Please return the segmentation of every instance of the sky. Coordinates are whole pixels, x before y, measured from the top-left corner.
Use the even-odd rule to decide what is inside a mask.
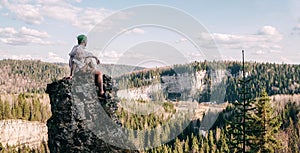
[[[0,59],[38,59],[48,62],[62,62],[67,63],[69,58],[68,54],[71,50],[73,46],[77,44],[76,40],[76,36],[80,34],[86,34],[88,37],[88,42],[87,49],[99,58],[104,63],[109,63],[135,65],[151,67],[156,66],[160,66],[206,59],[205,54],[208,50],[204,47],[197,48],[187,36],[175,30],[158,26],[145,26],[127,27],[123,29],[119,29],[121,32],[108,43],[105,49],[101,49],[93,48],[94,44],[96,38],[92,37],[94,29],[105,20],[113,22],[115,20],[110,20],[112,15],[118,13],[120,10],[152,4],[170,7],[191,17],[201,25],[213,40],[223,60],[241,60],[241,50],[245,50],[247,61],[300,64],[300,0],[253,0],[249,1],[237,0],[218,1],[216,0],[206,1],[202,0],[176,1],[159,1],[154,0],[141,2],[136,0],[129,1],[79,0],[0,0]],[[175,13],[174,16],[169,17],[168,22],[176,24],[182,21]],[[155,18],[152,14],[158,13],[154,10],[147,12],[149,16]],[[198,39],[206,41],[196,29],[195,33],[200,35]],[[130,18],[130,15],[124,15],[124,18]],[[111,23],[106,28],[115,26]],[[137,56],[141,54],[147,55],[147,59],[146,56]],[[184,29],[190,29],[187,25]],[[165,20],[162,16],[161,20]]]

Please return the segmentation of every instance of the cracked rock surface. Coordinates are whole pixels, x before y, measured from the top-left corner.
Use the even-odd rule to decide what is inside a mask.
[[[97,94],[98,93],[98,89],[94,82],[94,75],[81,73],[71,80],[64,79],[59,80],[47,85],[47,90],[45,91],[49,94],[51,106],[52,116],[47,122],[48,132],[48,144],[50,152],[56,153],[63,152],[119,152],[134,152],[129,150],[119,148],[131,148],[135,146],[127,146],[131,144],[125,140],[127,139],[118,139],[127,137],[125,136],[120,129],[120,123],[115,115],[115,111],[117,110],[117,100],[113,95],[111,78],[105,74],[103,79],[105,92],[111,96],[104,98],[99,98]],[[120,145],[112,145],[117,142]]]

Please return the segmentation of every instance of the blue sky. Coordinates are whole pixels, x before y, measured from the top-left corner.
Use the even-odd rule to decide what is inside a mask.
[[[99,22],[122,9],[145,4],[158,4],[172,7],[183,11],[192,16],[202,24],[214,39],[221,55],[224,60],[241,60],[241,50],[244,49],[248,60],[261,62],[293,63],[300,64],[300,2],[297,0],[253,0],[249,1],[237,0],[219,1],[215,0],[207,1],[202,0],[176,1],[103,1],[79,0],[0,0],[0,59],[5,59],[9,58],[18,59],[39,59],[50,62],[68,62],[68,54],[76,41],[76,36],[82,33],[87,35]],[[163,42],[182,51],[183,55],[188,61],[201,60],[206,58],[200,53],[182,36],[160,28],[152,27],[139,27],[128,30],[112,42],[105,52],[92,51],[105,63],[118,63],[119,59],[131,48],[137,48],[138,44],[147,41],[156,41]],[[174,21],[178,20],[174,15]],[[156,50],[157,54],[162,51]],[[132,64],[126,62],[121,64]],[[87,49],[91,49],[88,44]]]

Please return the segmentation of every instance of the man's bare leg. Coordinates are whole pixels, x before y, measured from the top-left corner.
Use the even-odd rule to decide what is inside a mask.
[[[99,90],[100,96],[104,94],[103,85],[103,76],[101,72],[101,71],[96,70],[95,72],[96,78],[96,82],[99,88]]]

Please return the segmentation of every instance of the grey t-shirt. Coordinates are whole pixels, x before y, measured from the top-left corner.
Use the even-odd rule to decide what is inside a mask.
[[[81,45],[75,45],[69,54],[70,57],[69,62],[69,66],[71,69],[73,61],[76,65],[75,73],[76,72],[77,72],[85,65],[85,61],[86,57],[91,56],[93,56],[93,54],[85,50],[85,47]]]

